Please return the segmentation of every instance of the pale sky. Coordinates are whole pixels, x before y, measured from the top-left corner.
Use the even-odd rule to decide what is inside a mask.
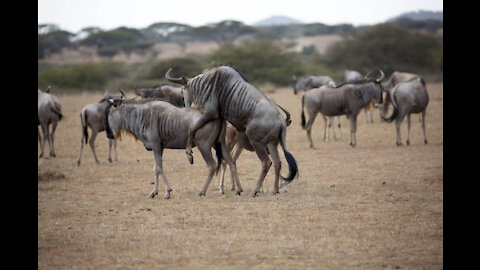
[[[265,18],[278,15],[291,17],[306,23],[323,23],[329,25],[344,23],[349,23],[356,26],[376,24],[406,12],[422,10],[435,11],[443,11],[443,0],[437,0],[239,0],[233,1],[219,0],[76,0],[38,0],[38,24],[54,23],[62,29],[75,33],[86,27],[97,26],[107,31],[122,26],[137,28],[144,28],[154,23],[161,22],[173,22],[186,24],[192,26],[199,26],[228,19],[240,21],[249,25]]]

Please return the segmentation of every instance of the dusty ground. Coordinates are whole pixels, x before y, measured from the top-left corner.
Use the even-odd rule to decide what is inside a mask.
[[[85,104],[97,102],[102,94],[81,94],[70,96],[59,96],[66,119],[59,124],[56,135],[57,158],[38,160],[38,269],[350,269],[443,269],[443,84],[428,85],[430,102],[427,112],[427,137],[430,144],[424,145],[418,116],[412,117],[411,146],[396,147],[394,124],[380,123],[377,111],[373,124],[366,123],[363,111],[359,116],[356,149],[349,146],[348,121],[342,116],[343,140],[322,142],[323,121],[319,116],[314,126],[313,136],[317,149],[309,149],[306,133],[300,126],[300,95],[294,96],[291,89],[280,89],[268,95],[291,112],[293,121],[287,132],[287,146],[298,162],[300,176],[288,186],[289,191],[275,196],[271,193],[273,186],[273,169],[268,173],[265,184],[267,192],[252,199],[250,195],[260,172],[260,163],[254,153],[244,152],[237,162],[241,182],[245,191],[240,197],[229,192],[222,196],[216,191],[217,179],[213,180],[206,197],[196,197],[207,175],[207,169],[198,151],[194,149],[195,165],[189,165],[183,150],[166,150],[164,154],[164,168],[173,190],[171,200],[163,200],[161,195],[153,199],[145,199],[153,187],[153,154],[145,150],[141,143],[127,138],[118,143],[119,162],[107,162],[108,143],[104,132],[97,139],[97,154],[103,163],[95,164],[90,148],[85,147],[81,167],[76,166],[80,145],[81,133],[79,111]],[[401,131],[406,140],[406,122]],[[283,176],[288,172],[283,158]]]

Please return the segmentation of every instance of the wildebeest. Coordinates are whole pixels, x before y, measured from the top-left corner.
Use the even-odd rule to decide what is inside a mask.
[[[406,144],[409,145],[410,131],[411,126],[410,115],[413,113],[421,113],[421,119],[424,138],[424,143],[427,144],[428,142],[426,138],[425,123],[425,119],[426,109],[428,105],[429,98],[424,79],[420,77],[412,77],[411,79],[403,82],[397,83],[393,88],[389,90],[384,103],[380,108],[381,115],[382,119],[388,122],[395,120],[396,134],[396,142],[397,146],[402,145],[400,131],[400,126],[405,116],[407,116],[408,130]],[[384,117],[391,101],[393,108],[393,112],[391,116],[387,118]]]
[[[294,85],[293,86],[295,95],[299,92],[303,90],[308,91],[314,88],[317,88],[324,85],[329,85],[333,87],[335,87],[335,83],[331,77],[327,76],[306,75],[301,77],[297,80],[296,76],[293,76]]]
[[[365,79],[364,78],[360,72],[353,70],[345,70],[344,79],[344,83],[353,83],[360,82]],[[374,106],[375,101],[373,99],[369,104],[364,107],[364,110],[367,124],[368,123],[373,123],[373,119],[372,110]]]
[[[80,153],[77,161],[77,165],[80,166],[81,160],[84,144],[90,143],[89,144],[92,150],[93,155],[95,159],[96,163],[100,163],[97,157],[95,149],[95,141],[97,136],[99,132],[105,131],[104,121],[105,115],[105,110],[108,105],[108,100],[104,97],[97,103],[89,104],[83,107],[80,113],[80,118],[82,129],[82,133]],[[112,163],[111,153],[112,145],[113,143],[115,157],[114,161],[118,161],[117,152],[116,148],[117,144],[116,140],[109,140],[109,152],[108,161]],[[92,131],[90,142],[88,139],[88,127],[90,127]],[[122,97],[126,98],[125,94],[121,89]]]
[[[326,124],[326,116],[346,115],[350,122],[350,145],[356,147],[356,120],[360,110],[370,103],[372,99],[376,99],[380,105],[383,101],[383,94],[382,96],[383,87],[381,83],[384,77],[384,73],[380,69],[380,78],[376,79],[367,77],[363,82],[358,82],[353,84],[347,83],[343,83],[335,88],[323,87],[313,89],[305,93],[302,97],[302,108],[301,119],[302,127],[307,130],[307,135],[310,143],[310,147],[314,148],[311,136],[311,130],[315,117],[320,112]],[[308,112],[310,117],[307,125],[304,113],[304,106]]]
[[[391,89],[399,83],[407,81],[420,77],[420,76],[416,74],[403,72],[396,71],[394,72],[393,72],[388,81],[388,89]]]
[[[392,73],[388,81],[388,83],[387,87],[389,90],[396,86],[398,84],[402,82],[408,81],[416,78],[420,78],[420,76],[416,74],[412,73],[396,71]],[[381,117],[385,113],[381,113]],[[420,115],[419,121],[421,121],[421,117]]]
[[[39,158],[42,158],[44,154],[44,149],[46,141],[48,141],[50,152],[50,157],[56,157],[54,146],[54,134],[58,123],[63,117],[61,110],[61,105],[57,97],[49,93],[51,88],[49,85],[45,93],[42,90],[38,89],[38,126],[40,124],[43,135],[43,139],[39,129],[38,134],[38,139],[40,143],[41,152],[40,153]],[[51,130],[49,129],[51,124]]]
[[[165,85],[159,85],[152,88],[142,89],[135,89],[135,94],[145,99],[161,100],[166,101],[178,107],[184,107],[184,96],[182,88],[163,84]]]
[[[124,102],[124,99],[114,98],[109,97],[107,91],[104,96],[110,105],[106,107],[105,118],[106,135],[110,139],[120,138],[123,131],[131,135],[136,139],[140,140],[148,151],[153,151],[154,157],[154,161],[155,183],[154,188],[147,198],[154,198],[158,193],[158,176],[161,175],[165,185],[165,192],[164,199],[169,199],[172,189],[167,180],[162,168],[162,157],[164,149],[185,149],[190,128],[202,117],[202,113],[197,109],[192,108],[178,107],[164,101],[136,101]],[[193,137],[193,145],[199,149],[209,168],[209,174],[202,190],[198,195],[200,196],[205,195],[209,184],[216,171],[218,172],[219,165],[223,158],[231,165],[231,159],[225,147],[221,142],[222,131],[222,123],[220,119],[209,122],[203,127],[198,130]],[[218,163],[216,166],[211,150],[213,147],[216,151]]]
[[[188,108],[192,102],[196,104],[205,112],[201,118],[190,128],[186,151],[188,159],[193,162],[191,147],[193,138],[197,130],[212,120],[218,119],[227,120],[241,132],[245,132],[257,155],[262,163],[262,171],[251,196],[256,196],[263,184],[264,179],[272,163],[269,156],[272,156],[275,171],[274,194],[279,193],[279,180],[281,164],[277,148],[279,142],[289,166],[289,176],[283,180],[290,182],[294,179],[298,171],[296,161],[286,148],[286,122],[279,111],[275,103],[270,100],[258,89],[246,81],[240,73],[230,66],[218,66],[211,68],[191,79],[183,78],[174,78],[170,77],[171,68],[167,71],[165,78],[171,82],[183,85],[185,92],[185,104]],[[241,186],[237,186],[237,195],[242,192]]]
[[[243,149],[251,152],[255,151],[253,147],[245,133],[239,131],[231,124],[227,122],[227,126],[225,138],[226,146],[234,162],[238,159]],[[222,172],[220,178],[219,189],[221,194],[224,194],[224,181],[226,169],[226,163],[222,161],[221,168]],[[290,113],[285,109],[277,104],[278,107],[287,115],[285,120],[288,126],[291,124]],[[235,190],[235,184],[233,175],[231,175],[231,191]],[[279,186],[284,188],[284,192],[288,192],[286,186]],[[263,185],[262,187],[262,193],[263,191]]]

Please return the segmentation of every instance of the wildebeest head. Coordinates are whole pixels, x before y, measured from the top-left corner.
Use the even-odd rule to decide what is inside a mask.
[[[299,91],[307,89],[310,75],[306,75],[308,76],[304,76],[298,79],[294,76],[292,77],[293,81],[294,94],[296,95]]]
[[[382,84],[382,80],[386,77],[385,76],[382,70],[379,70],[380,76],[377,78],[372,78],[371,75],[372,72],[371,71],[366,74],[364,78],[365,78],[365,81],[373,82],[379,86],[380,90],[376,96],[375,97],[376,101],[377,99],[378,104],[382,104],[383,102],[383,92],[385,91]]]
[[[105,91],[104,97],[108,104],[108,105],[105,109],[105,118],[104,122],[106,134],[108,139],[114,139],[118,133],[120,129],[121,122],[118,113],[115,113],[115,108],[120,107],[126,98],[126,94],[121,90],[120,91],[122,95],[121,98],[112,97],[108,94],[108,90]]]

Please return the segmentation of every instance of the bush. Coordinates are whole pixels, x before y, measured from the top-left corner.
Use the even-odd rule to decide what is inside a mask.
[[[351,69],[355,69],[365,73],[373,69],[381,68],[387,75],[396,70],[420,73],[439,73],[442,64],[443,50],[442,40],[433,35],[421,33],[412,32],[400,27],[390,24],[381,24],[369,28],[356,34],[353,38],[337,44],[328,49],[323,60],[324,63],[334,68]]]
[[[142,33],[138,30],[124,27],[122,27],[109,31],[100,31],[90,35],[79,43],[80,45],[91,46],[97,46],[98,50],[98,54],[102,56],[112,56],[123,51],[128,54],[134,51],[143,51],[151,47],[153,43],[145,40],[145,38]]]
[[[42,89],[50,85],[53,87],[60,89],[75,89],[98,90],[102,89],[109,80],[125,76],[127,72],[125,64],[112,62],[107,62],[103,63],[90,63],[66,66],[40,70],[38,72],[38,87]]]
[[[191,57],[186,57],[184,58],[173,58],[161,61],[154,63],[150,69],[144,74],[138,76],[138,79],[148,79],[152,80],[165,81],[165,74],[169,68],[172,68],[172,73],[176,76],[180,76],[193,77],[201,73],[207,66],[204,64],[202,59]]]
[[[258,40],[256,41],[245,41],[238,45],[230,44],[224,45],[218,50],[209,55],[206,59],[211,63],[229,65],[233,67],[244,75],[244,77],[252,83],[272,83],[276,85],[284,85],[291,84],[292,74],[303,72],[301,60],[299,54],[288,52],[271,41],[265,40]]]

